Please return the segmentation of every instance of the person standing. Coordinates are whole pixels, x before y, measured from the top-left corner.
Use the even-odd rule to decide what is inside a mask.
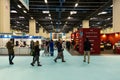
[[[40,50],[39,45],[39,41],[36,41],[34,47],[34,51],[33,58],[34,56],[32,63],[31,64],[33,67],[35,63],[37,60],[37,65],[40,66],[42,66],[39,61],[39,59],[40,53],[39,55]]]
[[[57,59],[61,58],[62,60],[62,62],[66,62],[64,59],[63,51],[64,49],[62,46],[62,41],[60,39],[59,42],[57,44],[58,53],[57,56],[54,60],[56,63],[57,61]]]
[[[90,56],[91,44],[88,38],[86,38],[84,44],[84,58],[83,62],[86,62],[86,55],[88,55],[88,65],[90,62]]]
[[[9,60],[9,64],[11,65],[15,64],[13,62],[14,56],[15,58],[14,51],[14,46],[13,39],[10,39],[6,44],[6,46],[8,50]]]
[[[53,40],[51,40],[49,45],[50,47],[50,55],[53,56],[54,56],[54,45]]]

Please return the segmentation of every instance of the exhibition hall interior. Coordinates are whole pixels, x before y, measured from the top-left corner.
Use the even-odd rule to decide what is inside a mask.
[[[120,80],[119,74],[120,72],[120,26],[119,28],[120,22],[120,0],[0,0],[0,80],[73,80],[77,79],[82,80]],[[37,56],[33,54],[32,42],[34,42],[34,50],[36,50],[37,41],[39,50]],[[90,43],[90,50],[85,51],[85,44],[87,38]],[[14,54],[11,55],[8,46],[9,41]],[[13,56],[12,61],[10,61],[11,56]],[[85,52],[89,52],[86,55]],[[61,51],[58,49],[61,48]]]

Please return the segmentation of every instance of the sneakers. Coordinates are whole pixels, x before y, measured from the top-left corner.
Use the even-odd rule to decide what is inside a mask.
[[[35,64],[31,63],[32,66],[35,66],[33,65]]]
[[[10,65],[13,65],[15,63],[11,62]]]
[[[86,62],[86,60],[83,60],[83,62]]]
[[[55,60],[54,58],[54,62],[57,62],[56,58]]]
[[[63,61],[61,62],[65,62],[67,61]]]
[[[43,66],[40,64],[38,64],[38,66]]]
[[[86,62],[86,60],[83,60],[83,62]],[[88,64],[90,63],[89,61]]]

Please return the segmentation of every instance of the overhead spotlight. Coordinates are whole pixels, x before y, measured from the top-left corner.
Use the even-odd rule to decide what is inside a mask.
[[[78,12],[76,11],[70,11],[71,16],[72,14],[76,14]]]
[[[20,23],[18,20],[17,23]]]
[[[20,8],[23,8],[19,5],[16,5]]]
[[[25,17],[22,16],[20,16],[18,17],[23,19]]]
[[[113,5],[109,6],[112,7],[113,7]]]
[[[105,20],[110,20],[112,18],[108,18]]]
[[[17,11],[16,10],[12,10],[9,12],[13,13],[17,13]]]
[[[48,15],[49,11],[42,11],[42,13],[46,14],[47,13]]]
[[[48,15],[51,16],[51,14]]]
[[[33,19],[33,17],[30,18]]]
[[[74,17],[69,17],[66,19],[72,19]]]
[[[104,14],[107,14],[107,12],[103,11],[105,12],[101,12],[97,14],[99,15]]]
[[[78,5],[78,3],[76,3],[75,6],[76,8]]]
[[[23,12],[26,13],[28,12],[24,10]]]
[[[46,3],[48,3],[48,1],[46,0],[43,1]]]

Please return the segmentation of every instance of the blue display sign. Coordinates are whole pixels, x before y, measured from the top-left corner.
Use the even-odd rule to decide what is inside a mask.
[[[22,39],[41,39],[41,36],[18,36],[6,35],[0,35],[0,38],[9,38]]]

